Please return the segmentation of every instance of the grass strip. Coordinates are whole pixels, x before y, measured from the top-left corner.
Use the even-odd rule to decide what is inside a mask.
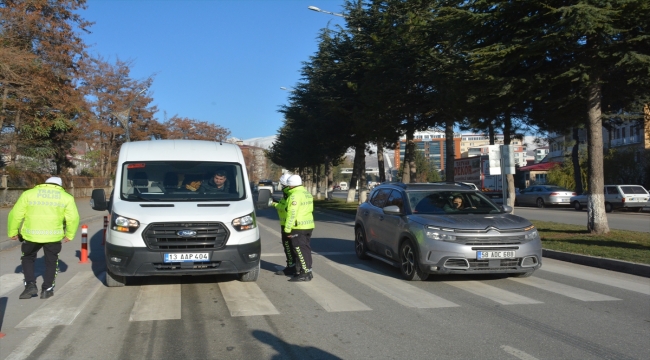
[[[611,230],[608,234],[602,235],[591,234],[586,230],[586,226],[531,220],[540,233],[543,248],[570,253],[614,259],[636,263],[650,264],[650,233],[621,230]],[[314,200],[314,207],[354,215],[358,206],[356,202],[347,203],[342,199],[333,199],[331,200]]]

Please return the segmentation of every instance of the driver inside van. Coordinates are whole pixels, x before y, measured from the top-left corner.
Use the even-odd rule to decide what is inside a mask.
[[[212,177],[208,181],[204,181],[199,188],[199,192],[206,193],[219,193],[223,192],[225,193],[229,192],[230,184],[226,174],[225,170],[220,169],[220,170],[215,171]]]

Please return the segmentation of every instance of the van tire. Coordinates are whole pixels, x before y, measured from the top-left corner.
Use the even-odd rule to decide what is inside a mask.
[[[258,279],[260,268],[260,263],[258,262],[257,266],[253,269],[248,272],[244,273],[241,273],[238,275],[239,281],[244,282],[254,282]]]
[[[126,277],[113,274],[107,267],[106,274],[106,286],[109,287],[121,287],[125,286],[126,282]]]

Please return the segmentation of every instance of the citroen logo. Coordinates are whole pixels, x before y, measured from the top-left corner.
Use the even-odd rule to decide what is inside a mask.
[[[499,232],[500,234],[500,230],[497,228],[492,226],[488,226],[490,227],[486,228],[486,232]]]
[[[197,232],[194,230],[184,229],[186,230],[181,230],[177,231],[177,235],[183,237],[192,237],[197,235]]]

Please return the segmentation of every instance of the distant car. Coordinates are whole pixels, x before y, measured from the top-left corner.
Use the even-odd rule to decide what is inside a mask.
[[[272,180],[259,180],[257,184],[257,187],[258,191],[262,189],[269,189],[272,195],[274,191],[274,185]]]
[[[333,190],[341,190],[341,189],[340,185],[336,184],[334,185],[333,186]]]
[[[498,273],[521,277],[529,276],[542,265],[542,246],[539,234],[529,220],[512,214],[512,207],[498,206],[480,192],[458,183],[383,183],[375,187],[366,200],[358,207],[355,220],[355,252],[358,258],[363,260],[373,258],[399,268],[404,279],[411,281],[424,280],[431,274],[479,274]],[[460,197],[465,205],[460,208],[454,208],[453,203]]]
[[[344,191],[348,190],[348,186],[347,182],[340,182],[339,184],[340,190],[344,190]]]
[[[638,212],[644,207],[650,206],[650,195],[644,187],[639,185],[605,185],[604,189],[605,205],[605,212],[611,212],[614,210],[623,208]],[[577,195],[571,198],[570,201],[575,210],[579,211],[588,205],[588,194],[586,194]]]
[[[575,192],[555,185],[534,185],[520,191],[515,198],[515,206],[536,206],[540,208],[543,208],[549,205],[571,206],[571,197],[577,195]]]

